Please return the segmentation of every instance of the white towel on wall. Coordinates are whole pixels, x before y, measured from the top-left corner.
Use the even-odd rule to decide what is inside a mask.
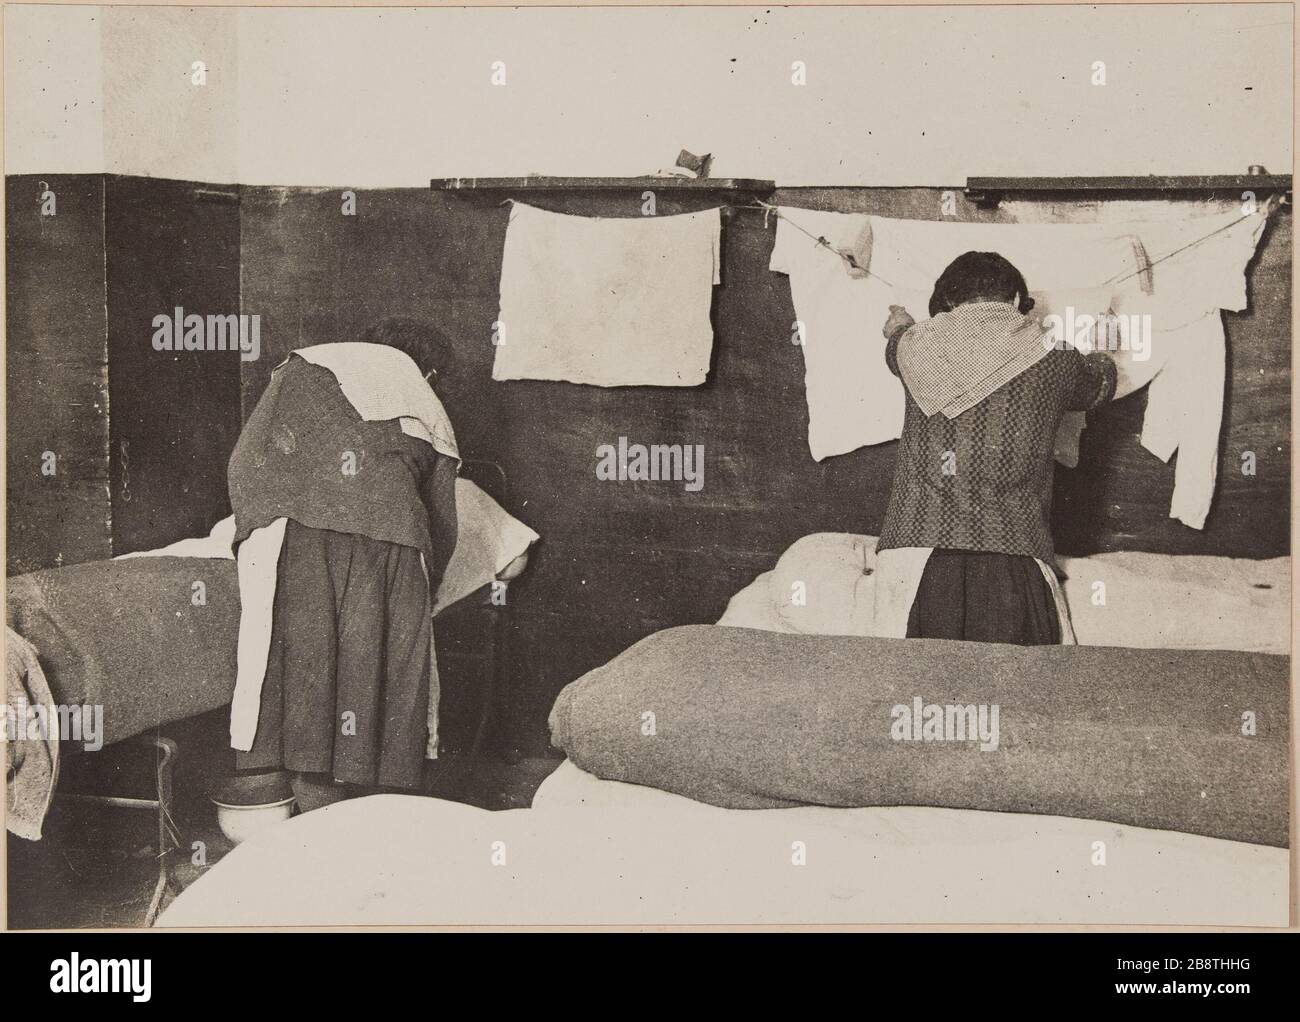
[[[1240,310],[1247,307],[1244,272],[1262,233],[1265,217],[1233,209],[1225,213],[1165,221],[1082,224],[975,224],[906,220],[800,209],[789,211],[793,222],[779,220],[769,269],[789,275],[798,322],[802,324],[810,451],[817,460],[899,437],[905,408],[902,386],[885,365],[882,327],[891,304],[905,305],[918,319],[925,317],[934,280],[953,258],[968,250],[1001,251],[1023,272],[1037,302],[1034,314],[1104,312],[1151,316],[1150,357],[1138,362],[1131,352],[1118,351],[1121,397],[1153,382],[1168,366],[1170,375],[1149,397],[1149,450],[1166,460],[1181,447],[1190,453],[1178,460],[1171,515],[1194,528],[1203,528],[1213,492],[1222,409],[1225,358],[1219,309]],[[1082,416],[1066,415],[1054,444],[1058,462],[1077,465]],[[843,261],[804,232],[825,238],[833,248],[851,250],[871,276],[851,276]]]
[[[512,209],[504,246],[493,380],[558,380],[602,386],[696,386],[706,381],[714,336],[710,316],[713,286],[720,282],[720,210],[660,217],[599,218],[557,214],[516,202]]]

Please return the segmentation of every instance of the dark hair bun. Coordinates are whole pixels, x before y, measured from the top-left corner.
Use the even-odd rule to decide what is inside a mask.
[[[427,321],[405,317],[391,317],[372,324],[362,336],[363,342],[381,344],[398,349],[411,357],[422,373],[436,372],[440,377],[446,377],[454,361],[454,348],[449,338],[439,329]]]
[[[1029,297],[1027,285],[1021,272],[998,252],[972,252],[960,255],[947,266],[936,282],[928,307],[931,316],[954,309],[960,305],[981,301],[1011,302],[1019,297],[1018,310],[1025,315],[1034,307],[1034,300]]]

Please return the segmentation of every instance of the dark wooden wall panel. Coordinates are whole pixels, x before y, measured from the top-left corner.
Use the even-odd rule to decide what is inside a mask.
[[[237,189],[176,181],[111,176],[107,180],[107,278],[111,415],[110,438],[114,554],[146,549],[204,533],[229,512],[225,465],[240,429],[240,360],[237,352],[159,352],[152,349],[153,317],[181,307],[188,313],[223,315],[239,313],[239,206]]]
[[[263,315],[263,358],[243,371],[243,404],[247,415],[279,358],[299,345],[353,339],[372,320],[392,313],[430,318],[450,333],[461,359],[445,394],[465,456],[498,460],[509,472],[513,495],[507,507],[544,536],[527,575],[513,587],[513,725],[527,747],[546,746],[545,716],[559,687],[653,631],[678,624],[716,620],[734,592],[768,567],[793,539],[814,531],[878,532],[892,476],[895,444],[881,445],[815,464],[807,450],[802,357],[788,337],[794,315],[787,279],[766,269],[775,230],[758,211],[740,210],[723,229],[723,285],[714,291],[715,353],[709,381],[699,388],[603,388],[535,381],[491,382],[491,324],[495,317],[507,208],[488,198],[405,189],[358,192],[357,216],[342,217],[340,191],[246,188],[242,197],[243,310]],[[1222,487],[1207,529],[1198,533],[1166,518],[1173,470],[1138,448],[1142,393],[1097,414],[1085,438],[1080,469],[1058,471],[1056,531],[1063,552],[1127,549],[1264,557],[1287,553],[1289,532],[1290,212],[1271,225],[1252,273],[1252,312],[1228,317],[1232,365]],[[596,448],[623,436],[640,443],[704,443],[706,453],[705,487],[687,494],[679,483],[612,483],[595,479]],[[783,189],[775,200],[788,205],[938,219],[937,189]],[[639,197],[573,193],[536,204],[578,214],[639,215]],[[1260,473],[1250,480],[1234,470],[1240,448],[1258,452]],[[1005,215],[958,203],[962,219],[996,221]],[[661,215],[695,207],[661,194]]]
[[[108,468],[109,406],[107,376],[107,332],[105,312],[103,178],[97,175],[43,176],[22,175],[6,179],[7,425],[7,571],[12,574],[107,557],[111,549]],[[40,197],[47,185],[55,194],[55,216],[42,216]],[[56,476],[41,475],[42,457],[45,450],[56,454]]]

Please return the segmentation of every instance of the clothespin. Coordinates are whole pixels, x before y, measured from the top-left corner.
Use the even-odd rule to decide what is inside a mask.
[[[864,273],[867,272],[865,268],[859,265],[852,253],[836,249],[830,245],[828,240],[823,237],[818,239],[820,243],[824,244],[842,258],[850,268],[857,270]]]
[[[1154,293],[1154,280],[1151,260],[1141,239],[1136,235],[1131,235],[1129,239],[1133,250],[1134,259],[1137,269],[1137,275],[1142,293],[1149,295]]]

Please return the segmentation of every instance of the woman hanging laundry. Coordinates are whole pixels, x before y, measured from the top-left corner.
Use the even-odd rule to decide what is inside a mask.
[[[418,321],[395,319],[376,324],[361,342],[318,345],[296,350],[277,368],[239,438],[229,465],[229,492],[235,516],[241,603],[238,674],[230,728],[240,772],[288,769],[301,809],[376,789],[414,789],[420,784],[424,759],[436,755],[438,687],[432,637],[433,597],[456,542],[455,480],[460,460],[451,423],[431,384],[449,361],[450,345],[437,330]]]
[[[1053,543],[1049,528],[1053,475],[1053,441],[1064,412],[1092,410],[1114,397],[1117,375],[1114,360],[1101,350],[1088,354],[1053,344],[1052,335],[1028,314],[1034,305],[1021,272],[996,252],[967,252],[953,261],[938,278],[929,305],[930,319],[919,323],[895,305],[884,327],[887,364],[905,385],[906,410],[891,494],[880,539],[876,587],[876,625],[882,635],[1011,643],[1023,645],[1074,643],[1065,601],[1056,576]]]

